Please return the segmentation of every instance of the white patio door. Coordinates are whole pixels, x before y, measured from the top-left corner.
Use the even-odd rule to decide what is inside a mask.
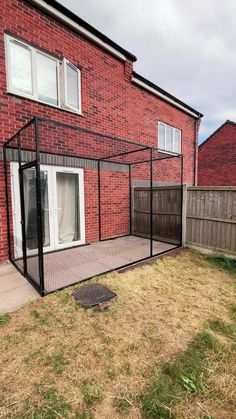
[[[68,247],[84,243],[85,239],[84,214],[83,171],[82,169],[71,169],[58,167],[53,169],[53,173],[52,177],[54,198],[53,202],[54,208],[54,233],[55,243],[54,245],[56,249]]]
[[[84,190],[83,169],[78,169],[40,165],[41,179],[42,225],[43,229],[42,233],[44,252],[52,251],[82,244],[85,242],[84,196]],[[28,250],[28,254],[34,253],[35,243],[35,230],[38,227],[34,225],[35,201],[34,197],[36,193],[35,188],[35,181],[33,183],[34,171],[28,170],[27,175],[24,180],[25,184],[25,188],[28,192],[25,201],[25,214],[27,245],[31,247]],[[13,218],[15,242],[15,250],[17,257],[22,257],[22,241],[21,224],[20,201],[18,163],[11,163],[12,185]]]

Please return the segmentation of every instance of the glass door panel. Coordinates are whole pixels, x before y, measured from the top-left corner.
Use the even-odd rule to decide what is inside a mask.
[[[33,250],[38,248],[37,225],[37,209],[36,202],[37,204],[36,195],[36,173],[35,168],[32,168],[23,170],[23,179],[24,195],[25,217],[25,224],[26,246],[27,250]]]
[[[84,195],[83,169],[75,169],[41,165],[40,170],[41,198],[43,252],[47,252],[85,243]],[[22,179],[24,190],[25,220],[25,228],[27,252],[28,256],[36,254],[38,246],[37,231],[36,178],[35,167],[30,166],[25,168],[22,174]],[[15,247],[15,253],[17,258],[22,258],[22,241],[21,220],[20,197],[18,163],[13,162],[11,168],[12,177],[13,199],[14,235],[16,239],[14,243]]]
[[[24,221],[25,247],[25,259],[26,269],[27,273],[36,284],[40,286],[39,260],[38,239],[37,207],[36,186],[36,167],[31,167],[29,168],[23,168],[21,172],[22,179],[23,185],[23,195]]]
[[[61,245],[79,241],[80,239],[80,232],[79,189],[79,177],[77,173],[56,172],[57,203],[57,207],[56,209],[57,213],[58,231],[58,244]]]
[[[35,241],[35,232],[36,226],[35,222],[36,206],[36,197],[35,174],[35,169],[31,168],[24,171],[24,191],[26,191],[25,204],[25,215],[26,227],[27,245],[29,250],[37,249],[37,241]],[[42,226],[43,247],[50,247],[50,231],[49,218],[50,210],[49,205],[48,182],[48,174],[47,170],[41,170],[40,173],[41,195]]]
[[[53,226],[53,195],[51,183],[50,167],[46,166],[41,166],[40,174],[41,192],[42,224],[42,234],[44,251],[48,251],[53,250],[54,243]],[[35,168],[29,167],[31,168],[24,169],[23,179],[24,195],[25,193],[26,231],[28,252],[33,251],[37,246],[35,231],[36,227],[35,223],[36,199]],[[20,199],[18,163],[11,162],[12,188],[13,212],[14,233],[15,241],[14,243],[15,249],[16,258],[22,258],[22,239],[21,220]]]
[[[43,243],[43,247],[49,247],[50,245],[50,222],[49,218],[50,214],[49,202],[48,185],[48,171],[46,170],[41,170],[40,173],[41,193],[41,197],[42,217],[42,231]]]

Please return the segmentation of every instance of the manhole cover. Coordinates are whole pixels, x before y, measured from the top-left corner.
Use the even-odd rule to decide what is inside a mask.
[[[76,301],[80,303],[83,307],[87,309],[109,300],[117,296],[116,295],[116,294],[102,284],[89,284],[91,285],[86,285],[81,287],[73,292],[73,295]]]

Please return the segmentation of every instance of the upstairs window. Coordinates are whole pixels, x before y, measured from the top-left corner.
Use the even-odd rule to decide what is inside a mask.
[[[67,60],[62,61],[10,36],[6,35],[7,76],[8,91],[12,93],[32,99],[50,105],[67,109],[81,114],[81,89],[80,70]]]
[[[68,61],[69,60],[64,59],[64,80],[65,86],[64,84],[65,96],[65,106],[72,109],[73,110],[79,110],[81,107],[81,97],[79,93],[81,91],[81,87],[80,70]]]
[[[25,94],[31,96],[33,95],[32,74],[32,54],[30,48],[16,41],[12,42],[9,42],[8,55],[9,53],[9,64],[8,79],[11,89],[17,92]]]
[[[47,103],[58,106],[59,105],[58,94],[58,61],[44,54],[37,51],[36,54],[36,64],[37,80],[37,84],[38,100]]]
[[[158,125],[158,148],[161,150],[166,151],[172,153],[176,153],[180,154],[181,152],[181,131],[178,129],[168,125],[161,122],[159,122]]]

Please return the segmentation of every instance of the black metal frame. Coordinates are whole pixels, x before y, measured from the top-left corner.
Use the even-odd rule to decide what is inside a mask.
[[[182,224],[183,202],[183,154],[171,154],[161,152],[161,156],[159,156],[160,150],[154,147],[144,145],[140,143],[123,139],[105,134],[52,120],[35,116],[35,117],[22,127],[15,135],[5,142],[3,149],[6,199],[8,238],[8,245],[9,259],[14,265],[30,282],[42,296],[49,293],[45,291],[44,282],[44,259],[42,233],[41,195],[40,184],[40,158],[42,153],[85,159],[97,162],[98,211],[98,219],[99,241],[110,240],[118,237],[112,237],[108,239],[102,239],[101,208],[101,162],[120,164],[128,166],[129,182],[129,194],[130,216],[129,235],[132,235],[132,166],[149,162],[150,194],[150,254],[149,256],[104,272],[105,273],[110,272],[116,269],[121,269],[163,254],[169,252],[169,250],[154,254],[153,253],[153,163],[157,161],[176,158],[180,159],[181,169],[180,181],[181,193],[181,230],[180,245],[176,245],[173,249],[177,248],[182,246]],[[41,123],[47,123],[53,126],[66,128],[80,132],[93,135],[99,140],[101,138],[113,141],[121,146],[122,144],[135,149],[131,149],[119,153],[115,153],[111,155],[98,157],[56,153],[49,151],[41,151],[39,129]],[[38,238],[38,255],[39,267],[40,287],[28,272],[27,267],[26,245],[25,216],[24,197],[22,173],[26,168],[35,167],[36,175],[37,224]],[[11,241],[11,226],[9,200],[8,166],[7,149],[18,150],[21,209],[22,238],[23,272],[12,256]],[[34,140],[35,148],[22,147],[21,140],[21,135],[24,130],[32,125],[34,126]],[[129,162],[124,159],[131,154],[146,151],[150,154],[148,158]],[[22,164],[22,151],[31,151],[35,152],[35,159],[28,163]],[[10,144],[17,139],[16,145]]]

